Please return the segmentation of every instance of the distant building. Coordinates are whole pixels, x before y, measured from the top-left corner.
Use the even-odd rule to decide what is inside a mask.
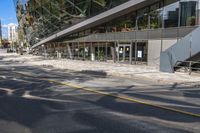
[[[2,43],[2,31],[1,20],[0,21],[0,46]]]
[[[18,39],[17,26],[16,24],[11,23],[9,24],[8,25],[8,40],[10,43],[17,42]]]

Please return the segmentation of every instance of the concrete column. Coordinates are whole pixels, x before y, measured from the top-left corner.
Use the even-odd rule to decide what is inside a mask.
[[[70,59],[73,59],[73,57],[71,49],[69,42],[67,45],[67,49],[69,56]]]
[[[113,46],[111,46],[111,51],[113,62],[115,62],[116,61],[115,56],[115,47]]]
[[[159,67],[160,61],[160,55],[162,52],[161,50],[162,46],[162,40],[149,40],[148,43],[148,55],[147,64],[150,66],[155,66]]]
[[[117,41],[115,45],[115,47],[117,50],[117,60],[119,63],[119,41]]]
[[[80,59],[80,51],[79,53],[80,49],[80,43],[79,42],[77,43],[78,49],[78,57],[75,57],[79,59],[78,60]],[[74,44],[74,48],[76,51],[76,46]]]
[[[40,46],[40,55],[43,56],[43,54],[44,50],[42,46]]]
[[[135,42],[135,64],[137,64],[137,57],[138,55],[137,56],[138,49],[137,48],[138,44],[137,43],[137,39]]]
[[[55,58],[56,50],[56,44],[55,42],[53,46],[54,48],[54,55],[53,53],[55,59],[56,57]]]
[[[116,41],[114,45],[115,46],[111,46],[111,51],[112,57],[114,64],[116,61]]]
[[[56,45],[57,46],[56,49],[56,58],[59,59],[59,44],[57,42]]]
[[[53,57],[54,51],[54,44],[51,43],[50,46],[51,44],[51,48],[50,53],[51,57]]]
[[[44,46],[44,54],[45,60],[47,58],[47,54],[48,44],[47,44],[45,45]]]
[[[97,54],[98,58],[98,61],[100,61],[100,45],[98,41],[98,56]]]
[[[108,58],[108,43],[106,41],[105,51],[106,49],[106,57],[105,59],[107,62]]]
[[[62,43],[59,43],[59,58],[62,58],[62,51],[63,51],[62,47]]]
[[[64,47],[65,51],[64,49],[65,54],[65,58],[68,58],[67,46],[66,42]]]
[[[130,64],[132,64],[132,56],[133,54],[132,55],[133,51],[132,48],[133,50],[133,41],[131,41],[130,50]]]
[[[95,61],[95,48],[92,44],[91,42],[91,61]]]
[[[84,57],[83,57],[85,61],[86,56],[85,51],[85,41],[84,43]]]

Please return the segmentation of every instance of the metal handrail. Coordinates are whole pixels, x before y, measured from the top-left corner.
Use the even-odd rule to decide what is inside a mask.
[[[192,67],[193,65],[198,64],[200,65],[200,61],[177,61],[174,67],[175,68],[184,68],[186,69],[184,70],[189,72],[189,75],[191,75],[193,69],[194,70],[200,71],[200,67]],[[187,64],[185,66],[181,66],[181,64]]]

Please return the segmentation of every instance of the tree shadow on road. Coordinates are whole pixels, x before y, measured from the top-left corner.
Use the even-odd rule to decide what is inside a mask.
[[[200,122],[200,118],[194,117],[179,113],[163,109],[150,106],[132,102],[121,100],[114,97],[106,96],[101,97],[101,98],[96,101],[92,101],[88,99],[92,99],[88,96],[88,98],[86,99],[81,99],[86,101],[98,106],[114,111],[132,115],[136,116],[140,116],[153,118],[157,118],[161,120],[165,120],[175,122]]]

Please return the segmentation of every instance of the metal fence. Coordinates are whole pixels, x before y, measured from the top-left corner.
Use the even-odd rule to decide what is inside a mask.
[[[197,71],[195,72],[200,72],[200,62],[190,61],[177,61],[174,67],[175,71],[178,69],[183,68],[185,72],[188,72],[189,74],[190,76],[192,72]]]

